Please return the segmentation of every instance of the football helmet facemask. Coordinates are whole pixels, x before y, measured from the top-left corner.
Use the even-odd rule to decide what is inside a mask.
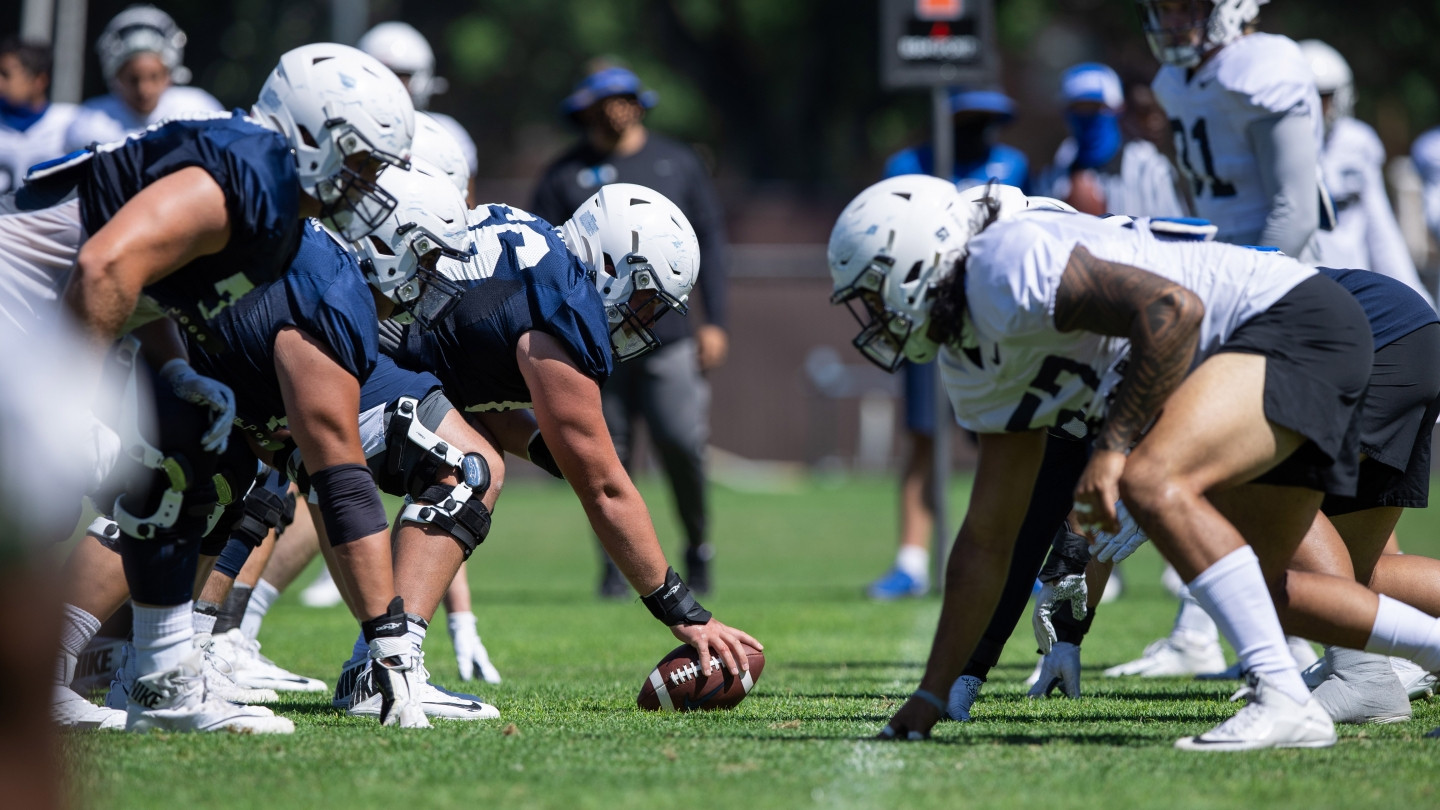
[[[1197,67],[1206,54],[1233,41],[1242,35],[1246,26],[1258,17],[1260,7],[1270,0],[1159,0],[1136,0],[1147,42],[1154,56],[1164,63],[1186,68]]]

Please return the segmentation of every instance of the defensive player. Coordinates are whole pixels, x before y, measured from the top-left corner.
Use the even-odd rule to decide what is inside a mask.
[[[836,301],[856,305],[864,327],[855,342],[864,354],[892,368],[901,360],[939,357],[961,424],[981,434],[975,493],[952,554],[941,621],[922,686],[887,725],[884,737],[923,738],[945,709],[937,693],[949,687],[974,645],[995,598],[1028,498],[1045,444],[1044,427],[1090,418],[1122,337],[1130,341],[1129,365],[1097,430],[1094,451],[1076,489],[1076,510],[1107,531],[1115,530],[1114,502],[1123,494],[1125,502],[1222,626],[1251,674],[1251,701],[1234,719],[1176,745],[1189,751],[1328,746],[1335,740],[1332,722],[1311,698],[1286,647],[1257,552],[1278,576],[1310,524],[1324,492],[1352,493],[1359,459],[1356,410],[1370,371],[1370,330],[1362,309],[1344,289],[1285,256],[1213,244],[1160,242],[1144,228],[1120,229],[1085,215],[1038,211],[994,223],[992,206],[961,203],[950,184],[928,178],[898,178],[867,190],[843,212],[829,247]],[[1352,581],[1320,577],[1309,584],[1326,597],[1337,628],[1352,634],[1378,626],[1375,595]],[[1205,499],[1220,491],[1239,502],[1267,504],[1263,526],[1249,525],[1253,548]],[[1403,614],[1404,639],[1424,638],[1440,624],[1428,616]]]
[[[87,100],[65,136],[65,148],[47,158],[99,143],[108,143],[161,121],[181,116],[224,111],[223,106],[205,90],[187,86],[191,74],[182,62],[187,37],[168,14],[152,5],[132,5],[111,20],[96,41],[95,49],[110,93]]]
[[[171,122],[140,135],[39,166],[18,193],[0,199],[0,229],[8,243],[27,245],[25,252],[6,251],[0,259],[0,308],[18,325],[52,315],[58,297],[96,341],[107,343],[119,334],[142,294],[160,306],[197,346],[213,338],[209,322],[245,292],[282,274],[298,245],[302,215],[317,214],[353,239],[365,235],[395,204],[376,190],[372,178],[386,165],[406,163],[413,131],[413,111],[403,89],[388,70],[353,49],[322,43],[287,53],[261,92],[256,119],[235,115]],[[135,638],[139,671],[152,679],[142,703],[131,699],[130,727],[214,728],[244,726],[249,720],[231,721],[206,699],[191,650],[190,603],[197,545],[217,494],[207,483],[228,433],[234,403],[228,390],[195,374],[172,341],[171,356],[155,377],[160,436],[132,431],[133,419],[121,423],[122,435],[145,470],[145,480],[115,502],[127,577],[136,605]],[[394,596],[386,565],[372,565],[370,558],[389,559],[383,530],[347,548],[346,561],[378,618]],[[316,450],[316,469],[334,501],[345,502],[345,469],[323,474],[327,453]],[[286,730],[268,717],[253,730]],[[307,344],[294,348],[301,358],[319,351]],[[209,415],[183,398],[209,406]]]
[[[9,38],[0,43],[0,195],[18,186],[30,166],[65,153],[65,132],[79,112],[75,104],[49,102],[52,59],[51,47]]]

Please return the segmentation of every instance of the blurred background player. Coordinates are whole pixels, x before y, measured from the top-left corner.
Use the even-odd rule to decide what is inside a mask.
[[[191,73],[182,65],[186,35],[168,14],[152,5],[137,5],[127,8],[110,21],[96,42],[96,49],[103,75],[112,92],[86,101],[66,137],[66,152],[98,143],[109,143],[165,119],[196,113],[223,112],[225,108],[206,91],[187,86]]]
[[[1321,101],[1324,124],[1324,141],[1320,161],[1326,187],[1337,215],[1334,230],[1315,232],[1319,260],[1328,267],[1372,270],[1393,277],[1411,287],[1433,305],[1433,299],[1420,278],[1388,198],[1384,182],[1385,149],[1373,127],[1353,117],[1355,95],[1352,70],[1342,55],[1327,43],[1312,39],[1298,43],[1313,73]]]
[[[29,166],[65,154],[65,132],[78,114],[77,105],[49,102],[52,61],[52,52],[48,45],[26,42],[12,36],[0,43],[0,195],[19,186]]]
[[[1037,192],[1062,200],[1084,213],[1160,217],[1185,217],[1189,211],[1178,188],[1175,168],[1143,132],[1155,110],[1152,96],[1135,105],[1133,115],[1119,76],[1110,67],[1097,63],[1080,63],[1066,70],[1061,79],[1061,97],[1070,134],[1058,147],[1053,165],[1039,184]],[[1148,96],[1150,91],[1142,85],[1131,85]]]
[[[910,440],[901,475],[899,545],[894,566],[866,588],[869,598],[884,600],[923,595],[929,588],[930,545],[934,529],[934,449],[936,367],[932,364],[918,365],[905,363],[903,375],[906,432]],[[995,177],[1001,184],[1029,188],[1029,163],[1022,151],[997,141],[999,130],[1014,120],[1015,102],[1003,93],[989,90],[957,90],[950,95],[954,144],[954,181],[961,190],[980,185]],[[886,159],[884,177],[934,173],[933,145],[926,143],[902,150]]]
[[[430,44],[418,30],[404,22],[392,21],[378,24],[367,32],[357,43],[358,48],[376,58],[396,73],[408,90],[417,111],[428,111],[431,97],[445,92],[449,82],[435,74],[436,60]],[[473,176],[478,166],[477,150],[473,140],[463,126],[453,117],[429,110],[428,115],[453,137],[460,146],[465,158],[468,174],[464,190],[468,204],[474,204]]]
[[[535,190],[531,212],[549,222],[564,222],[603,185],[621,182],[647,186],[674,202],[694,226],[705,271],[698,279],[705,318],[699,325],[684,317],[665,318],[653,328],[660,348],[631,362],[618,365],[602,389],[605,419],[624,466],[632,469],[636,422],[643,420],[672,490],[685,536],[685,580],[696,593],[709,593],[712,583],[705,456],[709,435],[711,393],[706,373],[724,363],[729,351],[726,324],[727,251],[723,211],[705,165],[688,145],[649,131],[642,121],[657,99],[628,68],[603,65],[581,80],[562,104],[562,110],[582,131],[582,140],[555,160],[545,171]],[[630,585],[608,557],[602,556],[601,596],[613,598],[629,598]]]

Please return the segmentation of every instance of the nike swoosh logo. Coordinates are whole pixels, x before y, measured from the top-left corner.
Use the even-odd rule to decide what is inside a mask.
[[[436,701],[425,701],[426,705],[437,706],[450,707],[466,709],[479,709],[481,704],[473,702],[466,702],[460,703]]]
[[[693,701],[688,698],[685,701],[685,707],[687,710],[700,708],[723,689],[723,683],[700,697],[698,701]]]

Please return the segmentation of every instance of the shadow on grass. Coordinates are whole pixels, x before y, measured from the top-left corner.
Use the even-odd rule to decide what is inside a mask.
[[[831,670],[854,669],[922,669],[925,663],[920,661],[784,661],[784,668],[788,670]]]

